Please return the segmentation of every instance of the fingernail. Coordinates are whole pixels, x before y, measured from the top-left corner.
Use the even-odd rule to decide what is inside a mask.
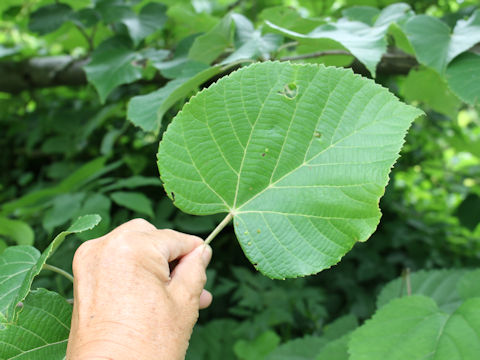
[[[211,259],[212,255],[212,248],[208,245],[204,245],[203,248],[202,255],[202,259],[205,266],[207,266],[209,263]]]

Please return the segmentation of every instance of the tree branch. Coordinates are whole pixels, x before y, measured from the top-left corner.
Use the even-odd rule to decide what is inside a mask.
[[[88,59],[76,59],[69,56],[53,56],[51,57],[38,57],[18,62],[8,61],[0,61],[0,91],[11,93],[18,93],[24,90],[33,90],[39,88],[43,88],[59,86],[77,86],[86,84],[87,80],[83,67],[88,61]],[[377,68],[377,74],[407,74],[411,68],[418,65],[416,59],[412,56],[395,49],[390,49],[382,58]],[[290,61],[306,59],[329,55],[351,55],[347,51],[341,50],[329,50],[300,55],[284,57],[279,60],[284,61],[290,60]],[[370,74],[363,64],[355,60],[350,66],[355,72],[365,76],[370,76]],[[164,84],[165,80],[159,77],[147,82],[159,82],[159,84]]]

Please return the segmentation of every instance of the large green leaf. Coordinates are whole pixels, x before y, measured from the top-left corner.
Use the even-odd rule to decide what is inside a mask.
[[[347,70],[314,65],[296,65],[288,63],[264,62],[236,71],[193,97],[169,126],[159,147],[158,165],[167,193],[179,208],[188,213],[201,215],[225,212],[234,217],[235,232],[246,255],[262,273],[274,278],[294,277],[318,272],[335,264],[358,241],[365,241],[374,232],[381,215],[378,204],[388,180],[388,174],[399,153],[405,134],[411,122],[423,112],[402,103],[384,88]]]
[[[430,271],[419,271],[409,275],[410,288],[411,294],[428,296],[432,298],[442,310],[450,311],[458,307],[462,300],[457,289],[459,282],[468,271],[462,270],[432,270]],[[378,297],[377,302],[378,309],[384,306],[392,300],[399,297],[403,297],[408,295],[408,288],[406,277],[393,280],[384,287]]]
[[[67,235],[74,233],[79,233],[91,229],[101,221],[100,216],[96,215],[87,215],[77,219],[67,230],[60,233],[55,238],[39,257],[38,251],[32,247],[12,247],[17,250],[8,251],[8,256],[4,262],[5,268],[2,268],[0,282],[5,280],[6,285],[3,294],[8,294],[0,304],[2,311],[1,315],[9,321],[13,320],[15,313],[15,308],[19,302],[23,301],[29,292],[33,280],[40,272],[46,261],[63,242]],[[19,276],[16,272],[16,262],[20,262],[21,268],[17,270],[23,275]],[[1,255],[4,259],[8,249]]]
[[[0,357],[3,359],[34,360],[60,360],[64,359],[69,335],[72,310],[72,306],[63,298],[56,293],[48,291],[44,289],[40,289],[31,293],[24,301],[21,308],[18,309],[18,319],[13,322],[0,322],[4,326],[0,330]]]
[[[461,306],[451,313],[441,311],[433,300],[425,296],[415,295],[394,300],[377,312],[373,317],[352,334],[349,350],[351,360],[402,360],[406,359],[413,360],[433,359],[438,360],[456,360],[477,359],[480,352],[480,343],[477,337],[480,332],[480,298],[467,299]]]
[[[204,70],[189,78],[179,78],[171,81],[161,88],[149,94],[133,97],[128,104],[127,117],[131,122],[146,131],[154,131],[160,128],[162,118],[166,111],[177,102],[185,97],[203,83],[217,74],[221,71],[221,66],[214,66]]]
[[[373,76],[375,76],[377,65],[387,48],[387,42],[385,36],[391,23],[403,19],[411,8],[405,4],[394,4],[382,10],[374,24],[371,26],[359,21],[351,21],[342,17],[338,22],[322,25],[307,34],[301,34],[281,27],[268,21],[266,22],[268,26],[288,37],[296,39],[300,41],[309,41],[318,46],[318,50],[331,49],[332,44],[336,44],[338,49],[343,49],[347,50],[366,66]]]
[[[321,349],[317,354],[314,360],[349,360],[348,348],[348,344],[350,340],[351,335],[350,333],[343,336],[328,343],[323,347]]]
[[[405,23],[404,30],[414,49],[419,62],[434,69],[442,74],[445,70],[448,63],[461,53],[467,50],[480,41],[480,10],[478,10],[467,20],[459,20],[451,34],[450,29],[442,20],[426,15],[418,15],[411,18]]]
[[[134,61],[139,59],[139,55],[128,46],[129,38],[115,37],[105,41],[93,52],[91,61],[84,67],[89,82],[94,85],[99,95],[101,101],[104,102],[111,91],[120,85],[132,82],[141,78],[142,74],[140,66],[134,65]]]
[[[32,246],[14,246],[12,247],[8,247],[0,256],[0,318],[5,316],[7,310],[17,297],[18,291],[29,271],[36,263],[40,256],[40,252]]]
[[[480,55],[472,53],[464,53],[450,63],[446,71],[446,76],[450,89],[462,100],[472,105],[480,104]]]

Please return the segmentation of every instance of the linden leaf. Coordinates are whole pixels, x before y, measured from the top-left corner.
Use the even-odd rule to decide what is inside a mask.
[[[316,273],[333,265],[358,241],[365,241],[375,230],[381,215],[378,204],[388,180],[389,171],[398,157],[407,129],[421,111],[402,103],[386,89],[345,69],[274,62],[265,62],[240,69],[193,97],[167,128],[159,148],[158,163],[165,189],[177,207],[188,213],[202,215],[226,212],[233,218],[236,235],[247,257],[262,273],[273,278],[294,277]]]

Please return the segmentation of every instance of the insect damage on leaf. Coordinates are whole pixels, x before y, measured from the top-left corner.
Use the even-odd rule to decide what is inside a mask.
[[[296,84],[292,82],[292,83],[285,84],[285,85],[282,90],[278,92],[280,94],[284,96],[289,99],[293,99],[297,96],[298,92],[298,89]]]

